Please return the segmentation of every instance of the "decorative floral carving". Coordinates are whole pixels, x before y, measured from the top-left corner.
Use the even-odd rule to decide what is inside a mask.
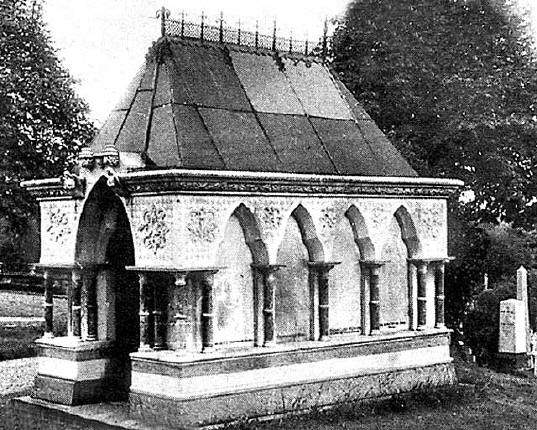
[[[331,230],[336,225],[338,218],[337,208],[330,207],[328,208],[323,208],[321,212],[320,222],[323,229],[324,230]]]
[[[145,210],[142,218],[143,222],[141,226],[137,230],[143,234],[143,241],[145,246],[156,254],[161,249],[165,247],[167,240],[167,236],[170,230],[167,220],[166,221],[167,215],[163,208],[159,208],[153,204],[151,208]]]
[[[51,235],[52,240],[60,244],[64,243],[66,236],[71,235],[71,228],[69,224],[69,219],[68,215],[59,208],[53,208],[49,213],[49,225],[46,231]]]
[[[194,242],[212,242],[216,240],[216,235],[218,228],[216,221],[216,216],[212,208],[201,207],[190,211],[189,223],[188,221],[187,228]]]
[[[441,205],[437,203],[425,206],[419,206],[417,212],[418,217],[421,228],[423,232],[427,237],[436,238],[440,237],[442,222],[443,224],[443,211]]]
[[[366,218],[372,230],[379,230],[386,225],[390,216],[390,212],[387,207],[377,202],[367,202],[364,206],[364,213],[368,213],[367,214]]]
[[[278,207],[274,206],[268,206],[256,209],[256,214],[262,225],[262,230],[268,234],[273,234],[279,227],[283,219],[282,209]]]

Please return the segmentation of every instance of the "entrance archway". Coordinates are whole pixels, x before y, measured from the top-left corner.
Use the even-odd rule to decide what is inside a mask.
[[[130,224],[122,200],[106,185],[106,180],[103,176],[95,185],[85,203],[78,228],[75,255],[76,264],[81,267],[83,272],[91,271],[94,280],[91,284],[96,290],[94,294],[97,300],[97,340],[113,341],[114,362],[117,366],[114,370],[114,387],[118,394],[126,394],[130,384],[130,366],[129,353],[137,350],[139,343],[139,320],[138,316],[139,298],[136,276],[132,273],[125,270],[126,266],[135,265],[135,253]],[[82,335],[86,329],[83,318]]]

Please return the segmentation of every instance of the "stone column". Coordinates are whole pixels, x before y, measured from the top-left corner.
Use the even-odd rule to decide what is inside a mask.
[[[444,285],[445,263],[442,261],[436,263],[435,272],[435,328],[445,328],[444,313],[445,291]]]
[[[156,350],[161,350],[166,348],[166,327],[167,329],[166,313],[164,309],[164,300],[162,288],[156,283],[152,284],[153,294],[153,301],[154,305],[152,313],[153,317],[153,334],[154,344],[153,348]]]
[[[138,272],[139,286],[139,307],[140,329],[140,342],[139,351],[146,351],[150,349],[151,334],[150,319],[149,321],[150,311],[149,291],[147,280],[147,273]]]
[[[214,325],[213,294],[214,272],[203,272],[201,275],[200,284],[202,291],[201,325],[202,349],[205,352],[209,352],[214,346]]]
[[[310,263],[310,267],[314,270],[316,276],[318,292],[318,305],[319,327],[319,340],[329,340],[329,332],[330,328],[329,319],[329,272],[337,263],[319,262],[321,263]]]
[[[91,341],[97,340],[97,290],[96,292],[97,284],[97,272],[94,267],[83,270],[82,280],[81,301],[85,309],[86,327],[87,332],[84,340]]]
[[[275,312],[276,272],[283,266],[279,265],[255,265],[254,267],[262,274],[263,286],[262,284],[263,296],[262,310],[263,314],[263,346],[270,346],[276,343],[275,326]]]
[[[428,263],[425,261],[416,261],[417,271],[417,330],[425,330],[427,322],[427,299],[426,295],[427,291],[426,278],[428,267]]]
[[[70,292],[71,298],[71,332],[72,336],[80,338],[81,336],[81,300],[82,280],[82,276],[79,270],[76,269],[72,271],[72,280]]]
[[[44,301],[43,307],[44,311],[45,326],[43,338],[53,338],[53,281],[51,277],[51,273],[49,271],[45,270],[43,274]]]
[[[361,266],[365,267],[369,276],[369,308],[370,330],[371,335],[380,334],[380,270],[384,263],[380,261],[363,261]]]
[[[184,307],[185,305],[183,296],[182,291],[187,285],[186,277],[186,273],[174,273],[174,304],[178,310],[174,316],[175,320],[183,320],[187,319],[187,315],[186,315]]]

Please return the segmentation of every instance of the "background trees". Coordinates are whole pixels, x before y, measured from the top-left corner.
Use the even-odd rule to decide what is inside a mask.
[[[350,4],[345,17],[336,28],[333,46],[333,67],[370,114],[421,175],[461,178],[466,184],[462,200],[455,196],[450,205],[450,254],[458,258],[447,271],[448,312],[453,327],[458,327],[472,298],[482,287],[483,274],[494,267],[493,282],[507,274],[509,264],[497,264],[502,257],[491,248],[491,228],[483,228],[479,224],[504,222],[532,231],[537,225],[537,179],[535,172],[537,157],[537,63],[524,21],[514,14],[510,0],[356,0]],[[515,229],[494,238],[504,246],[516,241]]]
[[[87,118],[87,107],[76,95],[73,89],[73,80],[61,64],[52,46],[41,16],[39,1],[17,0],[3,0],[0,4],[0,261],[10,261],[20,257],[20,237],[28,227],[28,221],[34,217],[36,212],[30,198],[18,185],[21,180],[39,177],[59,176],[68,165],[73,162],[73,157],[81,145],[94,135],[94,127]]]

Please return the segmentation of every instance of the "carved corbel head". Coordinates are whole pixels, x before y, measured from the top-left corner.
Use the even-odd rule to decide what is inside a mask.
[[[74,198],[83,198],[85,194],[85,179],[73,174],[68,171],[64,171],[61,180],[63,188],[71,193]]]
[[[107,186],[111,188],[116,194],[122,197],[129,198],[130,194],[127,188],[123,184],[114,169],[109,166],[105,171],[105,175],[107,182]]]
[[[115,167],[119,166],[120,162],[120,158],[119,151],[112,145],[107,145],[102,153],[103,161],[104,166]]]
[[[87,169],[91,171],[94,167],[94,155],[93,151],[89,148],[87,147],[82,147],[78,157],[78,164],[83,168]]]

